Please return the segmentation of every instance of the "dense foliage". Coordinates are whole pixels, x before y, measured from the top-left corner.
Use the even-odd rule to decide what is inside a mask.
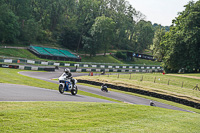
[[[100,51],[107,52],[108,49],[116,49],[133,50],[141,53],[146,47],[147,49],[152,42],[154,31],[151,22],[144,21],[145,16],[141,13],[137,11],[125,0],[0,0],[0,43],[7,44],[22,43],[28,45],[32,43],[59,43],[67,48],[78,51],[83,50],[87,53],[94,55]]]
[[[159,60],[163,60],[163,66],[167,72],[177,72],[180,70],[182,70],[186,72],[195,72],[199,69],[200,61],[200,8],[200,1],[195,2],[191,1],[185,6],[185,10],[182,12],[180,12],[178,17],[174,20],[169,32],[166,32],[162,29],[158,29],[158,31],[156,31],[153,46],[154,52],[156,56],[157,56]]]

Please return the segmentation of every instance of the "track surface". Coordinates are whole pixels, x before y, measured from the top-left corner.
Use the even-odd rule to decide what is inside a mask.
[[[80,95],[73,96],[69,93],[64,93],[62,96],[58,91],[54,90],[47,89],[34,87],[21,85],[7,84],[1,83],[0,86],[0,101],[65,101],[90,102],[112,102],[105,100],[96,98]]]
[[[111,98],[125,102],[133,104],[148,105],[149,107],[150,101],[151,100],[147,99],[131,95],[121,93],[110,91],[108,93],[100,91],[100,89],[92,88],[93,87],[88,87],[80,85],[78,85],[78,89],[84,91],[95,94]],[[57,78],[63,73],[63,69],[61,69],[55,72],[20,72],[20,74],[31,77],[35,78],[40,79],[51,82],[59,84],[58,83],[58,81],[52,80],[50,79]],[[159,107],[176,110],[184,111],[191,112],[180,108],[169,105],[154,101],[155,105],[158,107]],[[83,73],[73,73],[71,74],[75,77],[78,76],[87,75],[89,74]],[[76,96],[71,96],[71,94],[67,93],[69,94],[64,95],[65,97],[69,97],[65,95],[69,95],[71,100],[72,97],[73,97],[73,99],[77,99],[78,97]],[[84,97],[82,101],[87,101],[88,97],[82,96],[80,97]],[[33,96],[36,94],[32,94]],[[61,97],[60,94],[59,95],[59,97]],[[58,91],[56,92],[59,93]],[[69,101],[73,101],[73,100],[72,100]],[[79,94],[78,96],[80,96]],[[74,100],[75,101],[77,100]]]

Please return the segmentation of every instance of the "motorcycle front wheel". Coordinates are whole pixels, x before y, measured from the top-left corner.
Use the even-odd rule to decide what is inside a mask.
[[[64,87],[61,83],[59,86],[59,91],[62,95],[64,92]]]
[[[74,95],[76,95],[78,91],[77,85],[76,87],[71,90],[71,94]]]

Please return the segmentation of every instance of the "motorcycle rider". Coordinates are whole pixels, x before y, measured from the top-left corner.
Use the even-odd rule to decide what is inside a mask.
[[[63,72],[62,76],[66,76],[67,79],[71,79],[72,84],[72,88],[74,88],[74,84],[75,82],[73,78],[72,79],[72,74],[70,73],[70,69],[66,68],[65,70],[64,68],[64,74]]]
[[[104,91],[108,92],[106,91],[108,91],[107,88],[106,84],[104,82],[102,86],[101,85],[101,90]]]

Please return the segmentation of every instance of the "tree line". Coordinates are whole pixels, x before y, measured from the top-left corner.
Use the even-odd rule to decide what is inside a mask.
[[[29,45],[33,43],[55,43],[60,44],[67,48],[72,49],[77,51],[81,50],[94,56],[97,52],[102,51],[105,53],[110,49],[118,49],[129,50],[137,52],[141,52],[152,44],[153,36],[154,38],[155,26],[150,22],[144,20],[145,16],[140,12],[135,10],[136,9],[125,0],[0,0],[0,43],[5,44],[10,44],[21,43]]]
[[[176,72],[180,71],[185,72],[199,72],[200,66],[200,12],[200,0],[195,3],[196,2],[192,1],[185,5],[185,10],[179,13],[178,17],[173,20],[169,32],[166,32],[166,30],[162,28],[157,29],[153,40],[153,44],[151,47],[154,53],[154,57],[158,59],[159,61],[163,61],[163,66],[166,72]]]
[[[177,18],[174,19],[171,26],[162,26],[157,24],[153,24],[149,21],[145,21],[145,15],[138,11],[125,0],[0,0],[0,44],[16,44],[23,43],[24,45],[28,45],[36,43],[52,43],[59,44],[68,49],[76,50],[77,52],[82,51],[93,56],[100,51],[106,53],[109,49],[123,50],[141,53],[147,48],[151,48],[154,56],[158,61],[163,61],[162,65],[166,72],[177,72],[182,69],[184,71],[191,72],[199,70],[200,58],[200,11],[200,1],[196,2],[192,1],[185,5],[185,10],[179,13]]]

